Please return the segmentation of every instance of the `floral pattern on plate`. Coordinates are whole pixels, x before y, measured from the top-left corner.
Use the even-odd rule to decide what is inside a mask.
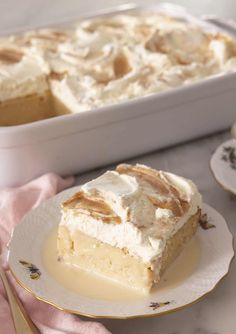
[[[23,265],[26,269],[27,268],[30,274],[30,278],[34,280],[36,280],[40,278],[41,274],[40,270],[33,264],[29,262],[21,260],[19,260],[19,263]]]
[[[215,228],[215,225],[210,223],[209,220],[210,220],[208,216],[206,215],[208,214],[203,213],[200,218],[199,220],[199,224],[202,229],[207,230],[213,228]]]
[[[150,307],[154,310],[156,310],[161,307],[163,307],[170,304],[172,302],[168,301],[166,302],[151,302],[149,306]]]
[[[236,148],[232,146],[225,146],[224,145],[223,150],[222,160],[229,164],[229,165],[232,169],[236,170]]]
[[[214,289],[217,284],[228,272],[234,253],[232,245],[232,236],[223,217],[215,210],[204,203],[202,212],[208,216],[208,222],[215,224],[215,228],[210,228],[207,232],[201,228],[198,229],[195,241],[200,250],[197,257],[197,263],[190,275],[179,281],[174,286],[168,285],[163,290],[160,285],[165,283],[164,277],[158,288],[154,288],[148,296],[141,296],[134,300],[121,299],[119,302],[98,297],[91,297],[82,293],[79,294],[68,288],[60,284],[48,271],[42,259],[42,253],[45,241],[50,233],[57,228],[60,217],[60,203],[70,196],[74,193],[80,190],[79,186],[67,190],[44,202],[35,209],[27,213],[20,224],[16,226],[9,247],[9,267],[14,276],[20,284],[37,298],[68,312],[81,315],[100,318],[109,318],[124,319],[138,317],[143,317],[156,316],[172,312],[192,304]],[[42,274],[38,280],[32,279],[22,268],[23,265],[30,273],[31,264],[37,264],[36,268],[33,267],[33,271],[39,268]],[[19,259],[28,259],[23,264],[19,265]]]
[[[216,149],[211,158],[210,163],[210,167],[214,177],[217,182],[223,188],[236,196],[236,139],[231,139],[221,144],[217,149]]]

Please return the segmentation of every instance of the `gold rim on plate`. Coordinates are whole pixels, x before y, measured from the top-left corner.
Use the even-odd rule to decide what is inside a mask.
[[[27,291],[32,294],[35,298],[48,304],[56,308],[65,312],[82,316],[92,318],[101,319],[105,318],[110,319],[121,319],[119,320],[126,319],[144,318],[157,317],[169,314],[183,309],[189,306],[191,306],[195,304],[203,299],[212,292],[214,291],[217,286],[221,283],[223,279],[227,277],[230,271],[232,263],[235,257],[234,244],[234,237],[232,234],[232,248],[234,253],[230,261],[227,271],[214,286],[210,291],[208,291],[198,298],[190,303],[174,308],[170,310],[156,313],[148,314],[144,314],[132,316],[105,316],[107,315],[98,316],[68,309],[65,309],[54,303],[41,297],[36,294],[30,289],[23,284],[23,282],[18,279],[17,276],[11,268],[9,265],[9,268],[11,273],[18,284]]]
[[[29,281],[25,279],[25,275],[22,276],[21,271],[19,273],[16,265],[19,261],[19,255],[18,251],[22,250],[23,253],[27,252],[28,248],[28,242],[24,248],[18,241],[27,233],[29,225],[32,229],[41,230],[41,224],[45,216],[45,209],[47,218],[48,214],[48,207],[51,215],[58,216],[58,210],[57,205],[61,199],[68,195],[68,189],[53,198],[53,199],[46,200],[42,206],[30,211],[24,218],[21,224],[24,223],[21,229],[19,224],[13,234],[9,247],[9,267],[13,276],[20,286],[33,295],[37,299],[66,312],[92,318],[123,319],[146,318],[159,316],[172,313],[194,304],[202,299],[214,290],[216,287],[229,272],[234,255],[233,235],[229,230],[228,225],[224,218],[212,207],[204,203],[204,212],[215,218],[215,223],[221,227],[226,235],[228,241],[227,243],[227,247],[222,244],[218,247],[223,247],[223,250],[227,250],[226,255],[223,260],[224,264],[223,268],[217,273],[219,274],[213,276],[213,281],[205,287],[205,289],[200,289],[197,294],[193,294],[187,301],[183,300],[176,305],[168,307],[167,310],[158,308],[155,313],[155,309],[150,310],[143,309],[143,305],[139,311],[130,312],[130,311],[119,313],[113,312],[108,315],[106,313],[106,305],[101,313],[100,311],[100,306],[92,306],[93,301],[86,301],[87,305],[84,309],[83,304],[66,302],[61,304],[60,291],[58,296],[53,293],[42,293],[45,289],[45,283],[47,286],[47,281],[43,280],[43,286],[40,285],[35,291],[35,284],[31,285]],[[47,233],[49,233],[49,225],[54,226],[56,222],[45,226]],[[36,219],[36,225],[31,224],[33,217],[35,220],[35,217],[40,217],[40,219]],[[37,257],[41,255],[36,251],[35,256]],[[142,305],[147,300],[141,300]],[[77,300],[76,293],[71,296],[71,299],[74,295]],[[34,263],[33,258],[28,260]],[[41,247],[42,237],[41,239],[39,247]],[[211,232],[208,238],[211,238]],[[222,220],[223,224],[219,224]],[[217,261],[217,257],[213,258]],[[102,301],[101,297],[99,300]]]

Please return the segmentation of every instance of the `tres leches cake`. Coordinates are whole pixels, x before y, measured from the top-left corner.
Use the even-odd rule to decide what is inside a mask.
[[[143,165],[133,165],[121,164],[113,171],[108,171],[99,177],[83,185],[80,190],[62,204],[62,217],[59,225],[57,243],[58,259],[66,264],[75,266],[82,270],[98,275],[118,283],[124,286],[147,294],[153,285],[159,281],[162,275],[184,248],[187,242],[193,237],[196,232],[201,211],[201,197],[194,183],[182,177],[169,173],[155,170]]]
[[[25,49],[10,43],[5,45],[0,43],[0,125],[2,126],[26,123],[47,118],[55,115],[51,103],[51,95],[47,79],[48,67],[42,58]]]
[[[43,29],[27,32],[21,35],[14,35],[0,38],[0,126],[22,124],[58,115],[77,113],[114,104],[188,84],[216,74],[236,71],[236,44],[233,38],[221,33],[207,31],[192,22],[176,19],[162,13],[144,10],[95,18],[91,18],[60,29]]]

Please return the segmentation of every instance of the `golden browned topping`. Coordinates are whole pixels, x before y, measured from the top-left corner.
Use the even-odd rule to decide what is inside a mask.
[[[131,66],[130,65],[128,59],[125,55],[124,53],[121,53],[117,55],[114,60],[113,66],[115,77],[118,78],[122,77],[126,74],[131,70]]]
[[[159,31],[157,30],[155,34],[148,40],[147,41],[145,45],[145,48],[150,51],[154,52],[167,53],[167,51],[165,47],[166,46],[162,44],[164,43],[158,39],[157,40],[158,33]]]
[[[44,39],[46,40],[58,42],[65,42],[68,38],[69,37],[67,33],[61,31],[57,31],[49,30],[47,31],[41,31],[30,36],[32,38]]]
[[[121,223],[121,219],[117,216],[109,205],[101,198],[97,196],[93,196],[83,193],[85,192],[80,191],[75,194],[69,199],[62,204],[62,205],[64,209],[68,208],[72,208],[84,213],[84,214],[88,214],[94,218],[99,219],[100,219],[105,223],[117,223],[117,224]]]
[[[34,31],[27,33],[29,34],[14,36],[14,42],[19,46],[29,47],[35,45],[35,41],[38,43],[41,50],[47,50],[53,53],[56,53],[59,44],[65,42],[69,39],[69,34],[65,32],[49,30],[42,30],[38,31]]]
[[[150,201],[156,206],[160,208],[163,208],[171,210],[175,216],[179,217],[183,215],[189,208],[189,204],[186,200],[182,198],[178,190],[165,178],[161,177],[159,172],[153,169],[147,168],[140,166],[134,166],[126,164],[122,164],[117,166],[116,170],[121,174],[126,174],[138,177],[143,180],[149,184],[158,191],[159,194],[165,196],[169,197],[168,200],[160,200],[153,197],[149,197]]]
[[[157,189],[159,193],[163,195],[167,195],[169,194],[169,190],[167,186],[160,177],[159,172],[155,170],[151,169],[147,169],[140,166],[134,166],[126,164],[121,164],[117,166],[116,171],[121,174],[127,174],[133,176],[137,176],[141,178],[150,184]]]
[[[20,62],[22,58],[24,55],[24,53],[19,49],[11,47],[0,47],[0,63],[1,63],[9,65],[14,64]]]
[[[201,53],[201,61],[204,62],[208,61],[213,55],[209,48],[209,44],[213,37],[209,34],[205,33],[198,36],[198,40],[200,37],[200,41],[197,42],[189,38],[189,34],[188,30],[184,31],[178,30],[165,33],[158,29],[152,34],[145,44],[145,48],[150,51],[154,53],[160,53],[167,54],[171,57],[172,61],[174,61],[178,64],[183,65],[187,65],[192,63],[193,59],[187,55],[190,53],[195,57],[199,57]],[[185,43],[185,52],[180,52],[181,46]]]
[[[54,72],[53,71],[50,73],[50,77],[52,80],[56,80],[60,81],[63,80],[64,76],[65,78],[66,73],[62,73]]]
[[[171,210],[174,216],[179,217],[181,217],[185,211],[186,212],[189,208],[189,203],[183,200],[175,198],[176,199],[172,198],[169,200],[162,200],[162,201],[156,198],[149,196],[149,198],[153,205],[157,207],[157,208],[161,208]]]

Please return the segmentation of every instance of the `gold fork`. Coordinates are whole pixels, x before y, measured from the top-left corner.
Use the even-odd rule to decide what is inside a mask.
[[[14,324],[15,329],[17,334],[40,334],[39,330],[38,329],[34,324],[27,314],[15,291],[11,286],[9,282],[3,269],[0,266],[0,277],[3,283],[8,299]]]

